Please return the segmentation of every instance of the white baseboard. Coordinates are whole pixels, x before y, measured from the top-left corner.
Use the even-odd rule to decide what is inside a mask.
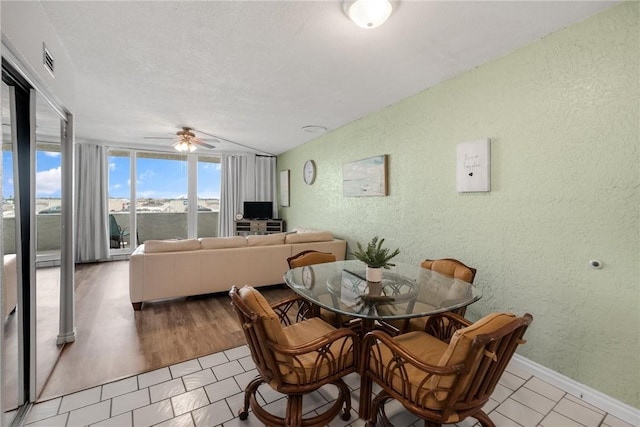
[[[514,367],[523,370],[548,383],[605,411],[610,414],[634,426],[640,426],[640,410],[622,402],[580,383],[561,374],[534,362],[518,354],[514,354],[510,364]]]

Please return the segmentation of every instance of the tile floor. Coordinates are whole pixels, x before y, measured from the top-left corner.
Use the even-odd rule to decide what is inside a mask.
[[[164,427],[193,426],[197,427],[232,426],[256,427],[261,425],[251,413],[247,421],[241,421],[234,416],[242,405],[244,386],[257,374],[246,345],[96,387],[33,405],[23,424],[30,427],[112,426],[125,427],[160,426]],[[508,367],[485,410],[498,427],[524,426],[565,427],[599,426],[604,427],[628,427],[632,426],[518,369]],[[329,426],[364,426],[364,421],[357,418],[359,375],[353,374],[345,379],[352,392],[353,407],[351,420],[346,422],[337,417]],[[387,413],[395,426],[421,426],[422,422],[394,402],[387,405]],[[306,413],[321,409],[335,397],[335,388],[327,387],[305,398]],[[259,390],[260,397],[271,412],[283,414],[284,397],[263,385]],[[469,418],[457,426],[470,427],[475,426],[475,420]]]

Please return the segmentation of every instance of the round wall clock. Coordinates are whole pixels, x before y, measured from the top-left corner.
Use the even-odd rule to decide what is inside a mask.
[[[236,213],[235,216],[236,221],[241,221],[243,218],[243,214],[241,213]]]
[[[311,185],[315,181],[316,173],[316,166],[314,161],[312,160],[307,160],[304,165],[303,171],[303,175],[304,181],[306,184]]]

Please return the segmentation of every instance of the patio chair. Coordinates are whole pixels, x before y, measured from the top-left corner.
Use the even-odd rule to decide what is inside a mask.
[[[130,234],[126,231],[126,227],[121,227],[117,222],[113,214],[109,214],[110,228],[110,248],[120,248],[124,247],[125,243],[125,237]]]

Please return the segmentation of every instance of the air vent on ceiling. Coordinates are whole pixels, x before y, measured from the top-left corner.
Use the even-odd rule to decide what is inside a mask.
[[[46,69],[50,72],[53,77],[54,75],[54,61],[53,57],[49,51],[44,43],[43,44],[43,63]]]

